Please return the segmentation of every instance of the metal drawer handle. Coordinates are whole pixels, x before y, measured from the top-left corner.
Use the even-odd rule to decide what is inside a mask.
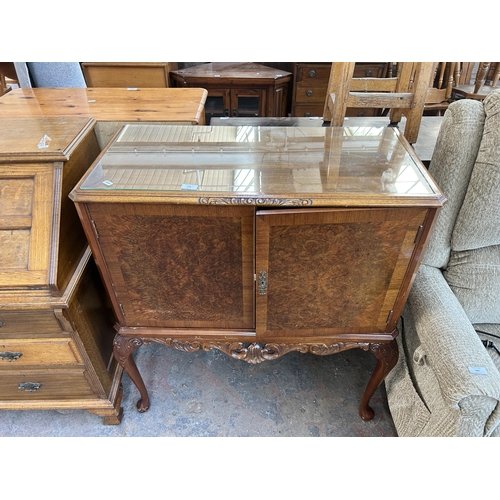
[[[4,322],[0,321],[0,328],[4,326],[6,324]]]
[[[22,353],[18,352],[13,352],[7,351],[5,352],[0,352],[0,359],[10,362],[18,360],[22,355]]]
[[[38,390],[42,385],[42,383],[26,382],[28,383],[20,383],[18,386],[19,389],[28,392],[34,392]]]
[[[306,92],[306,96],[311,97],[313,95],[313,91],[311,90],[307,90]]]
[[[316,77],[316,72],[315,70],[311,70],[308,72],[308,76],[312,78]]]

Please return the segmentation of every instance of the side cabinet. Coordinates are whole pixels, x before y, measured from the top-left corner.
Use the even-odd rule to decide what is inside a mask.
[[[149,409],[149,395],[132,353],[142,345],[153,341],[186,352],[217,349],[233,358],[255,364],[273,360],[292,351],[324,355],[357,348],[372,352],[379,360],[361,400],[359,415],[370,420],[374,414],[368,403],[374,392],[398,360],[397,327],[438,210],[446,200],[400,133],[393,128],[275,127],[236,127],[190,127],[137,125],[128,124],[102,154],[71,193],[111,301],[116,320],[113,354],[141,393],[136,407],[142,412]]]

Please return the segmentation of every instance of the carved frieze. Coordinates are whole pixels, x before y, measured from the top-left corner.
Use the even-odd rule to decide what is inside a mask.
[[[157,338],[151,339],[130,339],[134,346],[141,343],[148,344],[146,343],[154,342],[162,344],[183,352],[195,352],[201,350],[208,351],[212,349],[216,349],[235,359],[245,361],[251,364],[257,364],[276,359],[290,352],[296,351],[303,354],[310,353],[317,355],[328,355],[338,353],[342,351],[354,348],[360,348],[366,351],[370,349],[370,344],[362,342],[343,342],[328,344],[289,344],[271,343],[261,344],[257,343],[229,342],[213,342],[187,341],[171,338]]]
[[[223,197],[206,197],[204,198],[199,198],[198,203],[202,205],[245,205],[268,206],[311,206],[313,203],[312,199],[285,199],[279,198],[275,199],[267,198],[245,198]]]

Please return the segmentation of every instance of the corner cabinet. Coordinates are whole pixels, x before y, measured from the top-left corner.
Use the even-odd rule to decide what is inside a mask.
[[[104,417],[105,424],[119,424],[121,417],[121,367],[112,359],[113,319],[112,311],[73,203],[67,198],[69,193],[100,152],[94,130],[95,121],[88,118],[0,119],[0,409],[82,409]]]
[[[203,87],[209,92],[205,105],[206,123],[209,124],[212,117],[282,117],[288,115],[288,98],[292,77],[292,73],[255,63],[208,63],[170,72],[171,79],[176,87]]]
[[[131,354],[142,345],[153,341],[184,351],[218,349],[236,359],[254,363],[272,360],[292,351],[325,355],[357,347],[372,352],[379,362],[361,400],[360,414],[365,420],[374,417],[368,401],[397,360],[396,328],[438,210],[446,200],[399,132],[395,128],[191,127],[127,125],[71,193],[110,297],[116,317],[114,355],[140,390],[139,412],[149,408],[148,392]]]

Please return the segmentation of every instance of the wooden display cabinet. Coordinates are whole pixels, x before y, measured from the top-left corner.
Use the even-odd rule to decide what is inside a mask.
[[[101,416],[106,424],[118,424],[121,419],[121,367],[112,359],[113,319],[112,311],[74,206],[67,195],[99,154],[100,150],[94,131],[93,118],[70,118],[0,119],[0,410],[47,409],[82,409]]]
[[[201,87],[207,89],[208,95],[205,105],[206,123],[209,124],[212,117],[278,117],[287,116],[287,109],[290,83],[292,79],[292,73],[255,63],[208,63],[170,72],[175,87]]]
[[[379,361],[362,398],[359,415],[366,420],[374,417],[368,401],[397,360],[396,327],[437,214],[445,199],[406,141],[395,128],[259,127],[191,127],[126,125],[71,193],[110,297],[116,317],[114,355],[140,390],[139,412],[149,408],[149,395],[131,354],[140,346],[153,341],[187,352],[217,348],[231,357],[253,363],[272,360],[292,351],[325,355],[357,347],[373,353]]]

